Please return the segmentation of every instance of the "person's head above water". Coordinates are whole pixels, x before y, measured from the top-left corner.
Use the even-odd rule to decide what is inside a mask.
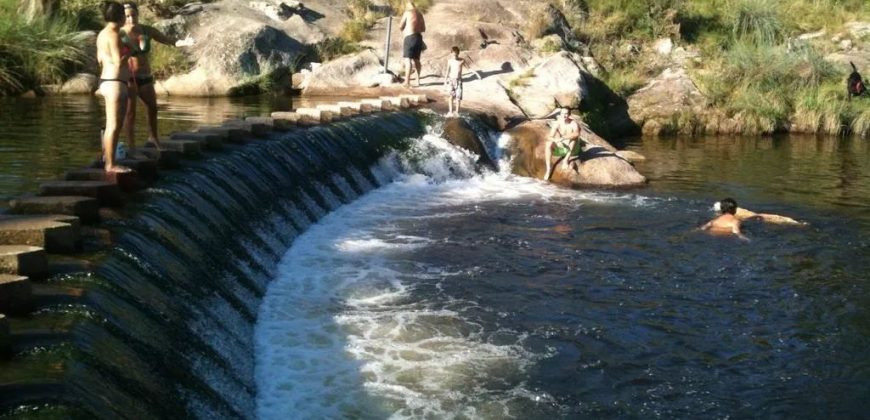
[[[736,201],[732,198],[726,198],[714,204],[714,209],[724,214],[726,213],[734,215],[737,211],[738,206]]]

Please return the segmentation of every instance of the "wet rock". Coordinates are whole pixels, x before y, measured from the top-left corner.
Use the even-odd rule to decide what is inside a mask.
[[[477,135],[471,126],[464,120],[460,118],[450,118],[445,121],[443,135],[451,144],[469,151],[479,156],[477,163],[479,165],[484,165],[495,170],[495,165],[486,150],[481,139]]]
[[[649,135],[657,135],[666,131],[673,118],[683,115],[691,115],[703,113],[706,103],[706,98],[691,79],[684,68],[667,68],[661,74],[628,98],[629,114],[632,120],[641,127],[644,134]]]
[[[379,84],[382,67],[378,58],[370,49],[361,52],[338,58],[315,68],[302,84],[303,92],[307,94],[326,93],[333,93],[335,88],[373,87]]]
[[[581,156],[581,164],[563,168],[560,160],[556,166],[550,181],[557,184],[576,187],[588,186],[601,187],[628,187],[646,184],[646,178],[638,172],[630,162],[618,156],[614,147],[599,137],[593,135]],[[547,171],[544,160],[546,140],[549,128],[544,121],[534,121],[521,124],[508,131],[512,139],[510,148],[513,159],[513,173],[520,175],[542,179]]]

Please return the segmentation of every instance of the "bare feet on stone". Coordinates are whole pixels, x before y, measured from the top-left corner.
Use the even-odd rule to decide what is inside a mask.
[[[134,171],[130,168],[125,166],[119,165],[116,165],[112,166],[106,166],[105,168],[105,172],[110,173],[129,173]]]

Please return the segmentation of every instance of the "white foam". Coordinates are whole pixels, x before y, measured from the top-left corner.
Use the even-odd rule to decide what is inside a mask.
[[[525,335],[508,330],[498,331],[500,345],[488,342],[488,332],[470,314],[490,311],[465,297],[446,296],[439,284],[452,275],[466,275],[435,266],[422,266],[407,257],[412,253],[423,252],[433,243],[431,238],[408,235],[399,228],[404,223],[419,223],[427,218],[463,216],[465,208],[490,201],[541,200],[568,200],[581,204],[616,201],[635,206],[639,199],[633,194],[581,193],[504,172],[477,174],[473,165],[477,157],[454,148],[435,135],[425,135],[404,154],[387,156],[372,172],[379,182],[393,179],[391,183],[331,212],[297,238],[279,265],[279,273],[263,300],[255,334],[257,383],[259,392],[257,413],[260,418],[284,418],[290,413],[299,418],[340,418],[499,417],[511,415],[516,406],[553,398],[525,388],[524,379],[529,367],[550,353],[535,354],[524,348]],[[500,137],[499,145],[506,145],[510,138]]]

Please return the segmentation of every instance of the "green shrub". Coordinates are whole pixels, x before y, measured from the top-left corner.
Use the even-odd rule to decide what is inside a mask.
[[[189,55],[185,50],[161,44],[157,42],[152,42],[152,49],[149,57],[152,74],[156,78],[160,80],[166,79],[173,75],[186,73],[191,69],[193,64]]]
[[[42,84],[58,83],[72,70],[84,62],[86,45],[91,39],[88,35],[77,31],[75,22],[67,18],[38,18],[26,23],[23,18],[17,14],[11,14],[0,20],[0,93],[5,94],[13,93]]]
[[[339,37],[331,37],[311,46],[307,54],[308,61],[324,62],[329,61],[341,56],[354,53],[362,50],[362,47],[358,44]]]
[[[730,11],[732,24],[731,29],[734,38],[738,40],[747,40],[759,45],[774,45],[783,38],[784,28],[779,15],[779,2],[775,0],[737,0]]]

